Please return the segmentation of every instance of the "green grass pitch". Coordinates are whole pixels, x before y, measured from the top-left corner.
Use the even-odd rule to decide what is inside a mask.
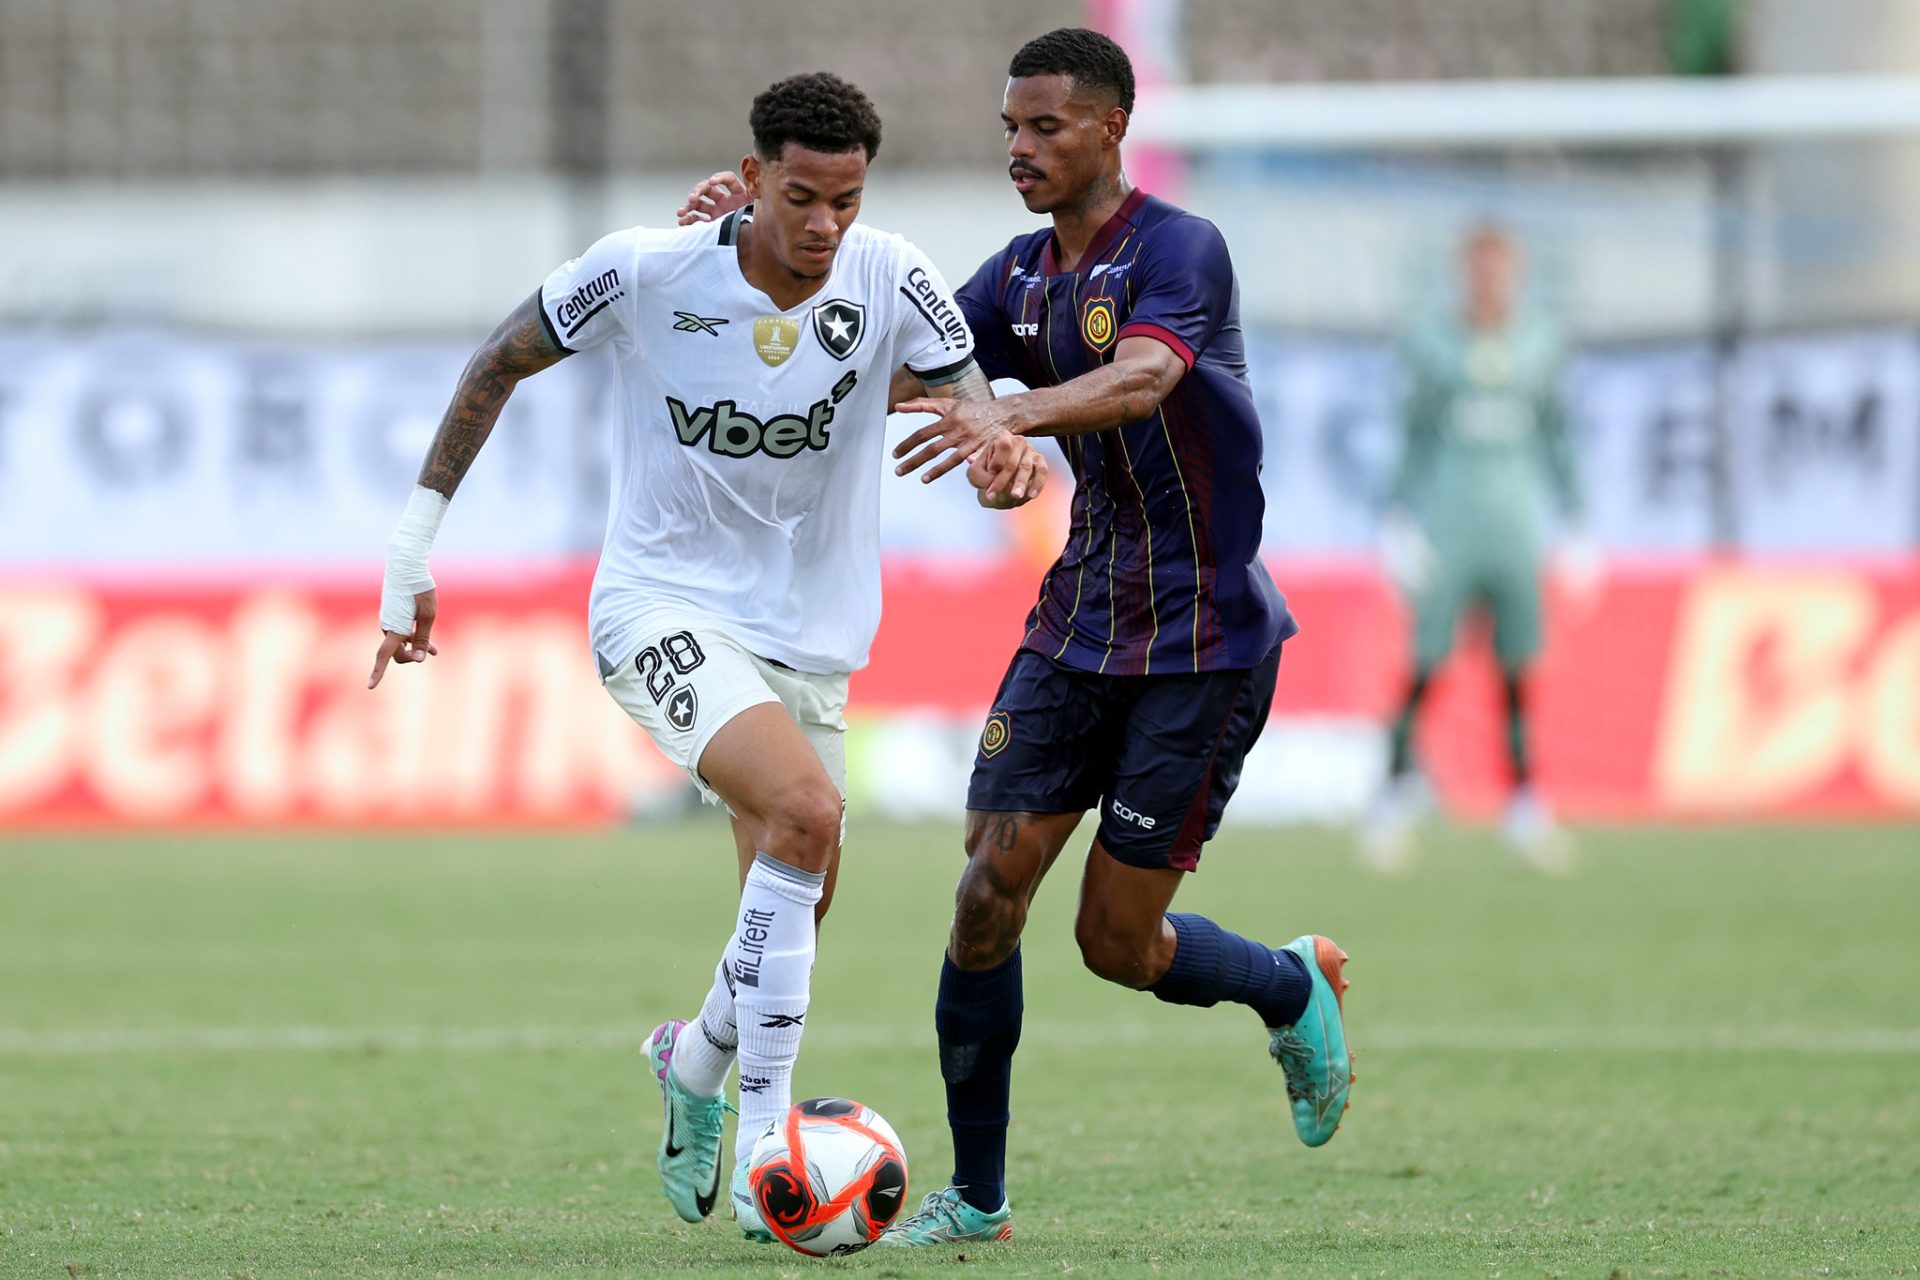
[[[1016,1240],[967,1250],[966,1275],[1920,1275],[1920,836],[1911,828],[1589,832],[1580,876],[1553,883],[1511,869],[1485,835],[1438,834],[1417,874],[1394,882],[1363,877],[1334,833],[1232,833],[1232,821],[1178,901],[1276,945],[1305,930],[1330,933],[1353,954],[1348,1015],[1360,1076],[1342,1133],[1320,1152],[1296,1143],[1261,1032],[1244,1009],[1184,1010],[1103,985],[1080,969],[1069,933],[1078,860],[1064,858],[1037,904],[1026,941],[1027,1011],[1010,1156]],[[671,1218],[653,1177],[659,1106],[637,1048],[654,1021],[694,1010],[728,926],[735,876],[723,827],[711,820],[611,835],[0,839],[0,1276],[608,1276],[668,1268],[739,1274],[955,1274],[955,1253],[869,1253],[824,1264]],[[916,1198],[945,1179],[948,1151],[930,1027],[933,987],[959,861],[957,823],[908,829],[856,822],[819,963],[797,1094],[850,1093],[880,1108],[906,1141]]]

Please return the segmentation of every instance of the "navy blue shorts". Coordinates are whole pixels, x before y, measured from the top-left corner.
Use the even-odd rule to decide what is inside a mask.
[[[1164,676],[1110,676],[1073,669],[1027,649],[1014,654],[980,738],[966,804],[971,811],[1053,813],[1100,810],[1099,841],[1121,863],[1146,868],[1195,869],[1203,843],[1215,834],[1226,804],[1237,785],[1245,755],[1265,724],[1276,686],[1280,645],[1253,669]]]

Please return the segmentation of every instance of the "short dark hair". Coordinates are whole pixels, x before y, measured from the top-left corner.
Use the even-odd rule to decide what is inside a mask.
[[[878,152],[881,139],[881,123],[873,105],[860,89],[829,72],[799,74],[775,83],[754,99],[749,117],[756,153],[767,160],[778,159],[788,141],[811,150],[834,154],[863,149],[870,162]]]
[[[1117,43],[1104,34],[1084,28],[1059,28],[1035,38],[1020,48],[1011,61],[1008,72],[1010,78],[1063,74],[1071,77],[1077,88],[1105,90],[1115,94],[1123,111],[1132,112],[1135,98],[1135,77],[1129,57]]]

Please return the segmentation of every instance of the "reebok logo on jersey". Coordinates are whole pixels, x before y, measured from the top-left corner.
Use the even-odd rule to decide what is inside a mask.
[[[765,1029],[787,1029],[804,1026],[804,1014],[776,1014],[770,1015],[761,1021],[760,1026]]]
[[[900,291],[909,298],[936,331],[942,335],[945,346],[950,350],[963,349],[969,341],[966,326],[955,308],[941,295],[924,270],[916,266],[908,275],[908,285],[900,286]]]
[[[1111,804],[1111,812],[1124,821],[1132,823],[1150,831],[1156,827],[1156,818],[1140,814],[1126,806],[1116,799]]]
[[[810,405],[805,416],[783,415],[764,421],[739,410],[730,398],[693,410],[675,397],[665,398],[675,431],[682,444],[694,448],[704,436],[711,452],[724,456],[746,457],[763,452],[775,458],[792,458],[807,449],[824,450],[831,444],[828,428],[835,418],[835,407],[857,386],[857,373],[850,371],[835,384],[829,395]]]
[[[718,337],[718,326],[729,323],[728,319],[703,317],[691,312],[675,311],[676,322],[672,327],[675,332],[700,333]]]
[[[556,324],[564,327],[563,337],[572,338],[596,314],[625,294],[619,287],[618,270],[610,269],[581,285],[570,295],[554,306],[553,317]]]

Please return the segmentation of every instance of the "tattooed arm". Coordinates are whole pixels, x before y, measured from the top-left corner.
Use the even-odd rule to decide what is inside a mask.
[[[389,662],[418,663],[439,652],[430,637],[437,612],[437,593],[427,567],[427,554],[447,504],[488,437],[514,387],[522,380],[571,354],[551,339],[538,291],[511,313],[469,359],[430,447],[402,520],[390,541],[381,604],[382,637],[367,687],[377,686]]]
[[[541,296],[538,290],[502,321],[469,359],[431,445],[416,482],[450,499],[491,432],[513,389],[521,379],[553,365],[571,353],[554,345],[543,317]]]

